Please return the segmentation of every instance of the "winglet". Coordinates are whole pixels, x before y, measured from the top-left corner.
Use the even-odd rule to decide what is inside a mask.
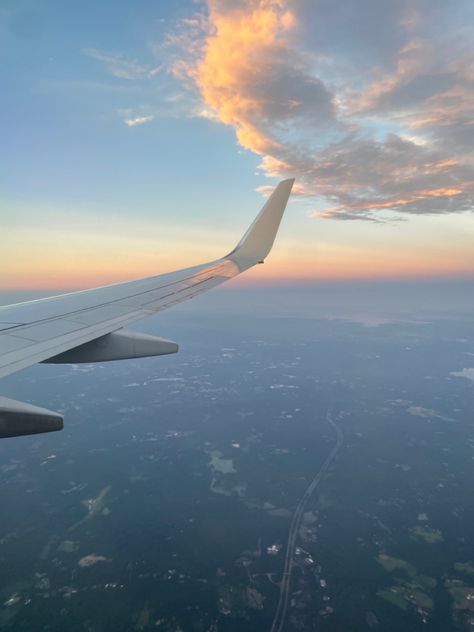
[[[274,241],[294,183],[294,179],[288,179],[280,182],[271,195],[256,218],[253,222],[237,245],[227,256],[233,260],[249,262],[255,263],[263,261],[270,251]]]

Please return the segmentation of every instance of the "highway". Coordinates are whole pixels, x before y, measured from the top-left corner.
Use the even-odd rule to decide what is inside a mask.
[[[326,414],[326,421],[331,425],[335,432],[336,440],[333,448],[312,480],[297,505],[291,521],[287,545],[282,578],[280,586],[280,595],[275,614],[271,628],[271,632],[282,632],[286,618],[288,608],[291,582],[291,576],[294,564],[294,555],[296,540],[306,506],[309,499],[323,478],[327,471],[343,444],[343,434],[341,430],[334,421],[330,409]]]

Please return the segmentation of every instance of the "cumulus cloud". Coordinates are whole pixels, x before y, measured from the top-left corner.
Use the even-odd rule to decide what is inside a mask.
[[[444,158],[442,153],[437,153],[391,133],[381,143],[373,139],[347,138],[320,151],[309,174],[303,176],[308,194],[319,193],[336,203],[319,214],[324,217],[347,218],[348,211],[356,218],[378,211],[386,210],[418,214],[469,210],[472,205],[472,198],[469,192],[470,179],[472,175],[469,167]]]
[[[294,14],[278,0],[235,2],[220,0],[210,0],[208,19],[192,21],[190,29],[188,20],[179,35],[173,34],[173,42],[185,46],[190,55],[176,59],[171,68],[176,77],[193,82],[198,88],[206,109],[221,121],[234,127],[240,144],[244,147],[260,154],[272,154],[284,145],[285,138],[301,126],[309,125],[314,128],[323,128],[329,120],[335,121],[335,108],[332,95],[321,80],[309,71],[308,62],[300,52],[289,43],[295,24]]]
[[[339,219],[381,219],[389,213],[421,214],[461,212],[474,209],[472,141],[473,102],[472,87],[474,75],[467,15],[470,10],[468,0],[454,0],[448,4],[439,0],[349,0],[321,0],[208,0],[206,13],[184,21],[168,40],[176,51],[170,68],[175,77],[197,90],[202,102],[201,115],[234,127],[239,144],[261,156],[261,171],[271,177],[297,176],[298,194],[319,203],[315,215]]]

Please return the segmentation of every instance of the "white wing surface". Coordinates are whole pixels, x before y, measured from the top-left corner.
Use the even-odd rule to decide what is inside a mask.
[[[39,362],[69,363],[103,361],[164,354],[176,352],[179,348],[175,343],[155,337],[123,329],[130,324],[207,291],[264,260],[272,247],[294,180],[284,180],[278,185],[236,248],[223,258],[204,264],[170,273],[29,302],[0,307],[0,378]],[[0,437],[62,429],[61,415],[36,407],[0,397]]]

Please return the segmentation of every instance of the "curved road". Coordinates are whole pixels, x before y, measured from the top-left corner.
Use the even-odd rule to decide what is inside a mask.
[[[334,429],[336,436],[336,441],[334,446],[319,470],[310,483],[298,504],[295,510],[290,526],[282,579],[280,586],[280,595],[277,607],[271,628],[271,632],[282,632],[288,607],[291,579],[291,575],[294,564],[294,551],[296,539],[307,502],[321,481],[338,452],[343,444],[343,435],[342,431],[336,424],[332,418],[330,410],[326,414],[326,420]]]

